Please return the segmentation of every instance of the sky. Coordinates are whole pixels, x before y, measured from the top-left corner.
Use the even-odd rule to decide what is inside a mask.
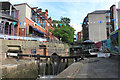
[[[82,23],[84,18],[85,18],[87,14],[96,10],[109,10],[110,7],[114,4],[118,5],[118,1],[120,0],[0,0],[1,1],[10,1],[14,6],[14,4],[27,3],[32,7],[35,7],[42,8],[42,11],[45,11],[45,9],[48,9],[48,16],[52,18],[52,20],[60,20],[61,15],[63,17],[67,17],[71,19],[71,21],[70,25],[76,30],[75,33],[76,35],[77,33],[78,32],[82,30],[81,24],[79,23]]]

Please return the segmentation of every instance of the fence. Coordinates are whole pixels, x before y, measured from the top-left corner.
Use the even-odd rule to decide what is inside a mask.
[[[13,39],[23,40],[36,41],[47,41],[47,39],[46,38],[38,37],[25,37],[17,36],[5,35],[0,34],[0,38],[3,39],[10,40],[8,39],[12,39],[15,40]]]

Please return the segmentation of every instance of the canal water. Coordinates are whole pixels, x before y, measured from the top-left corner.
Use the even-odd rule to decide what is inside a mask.
[[[49,62],[40,62],[39,65],[38,76],[36,80],[50,80],[60,73],[61,72],[63,71],[69,66],[73,63],[74,63],[74,60],[73,59],[69,59],[69,63],[67,65],[67,62],[64,62],[60,61],[59,63],[57,62],[52,63],[51,61]]]

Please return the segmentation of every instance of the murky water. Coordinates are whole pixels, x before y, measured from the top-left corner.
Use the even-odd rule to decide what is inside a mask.
[[[46,62],[40,62],[39,72],[40,70],[37,80],[50,80],[56,76],[57,75],[64,70],[75,61],[73,60],[71,60],[68,65],[66,62],[62,62],[58,63],[56,62],[52,63],[48,62],[50,63]]]

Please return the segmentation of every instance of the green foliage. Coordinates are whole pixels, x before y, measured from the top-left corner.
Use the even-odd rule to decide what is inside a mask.
[[[74,30],[75,32],[74,28],[69,25],[70,21],[70,19],[68,18],[64,18],[62,17],[60,21],[54,20],[53,19],[52,23],[61,23],[62,25],[62,27],[59,26],[61,25],[56,26],[55,30],[54,31],[50,30],[49,31],[53,33],[58,39],[59,37],[59,41],[61,37],[62,41],[70,44],[73,43],[74,35]],[[66,26],[63,24],[66,23]]]
[[[70,19],[66,17],[61,17],[61,18],[60,22],[65,23],[68,25],[70,23]]]

